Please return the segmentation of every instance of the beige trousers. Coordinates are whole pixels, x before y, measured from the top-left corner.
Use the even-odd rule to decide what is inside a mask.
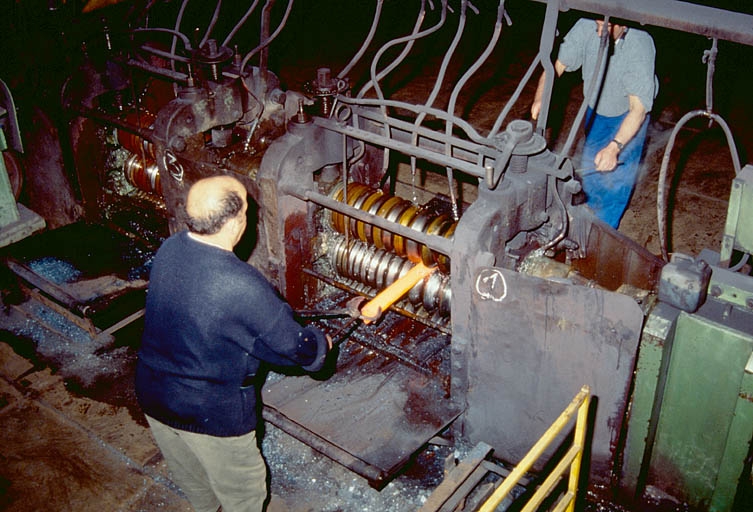
[[[246,435],[235,437],[218,437],[184,431],[167,426],[151,417],[147,416],[152,433],[169,467],[173,480],[182,490],[197,512],[217,512],[221,505],[222,512],[258,512],[263,510],[267,494],[267,468],[257,444],[255,430]]]

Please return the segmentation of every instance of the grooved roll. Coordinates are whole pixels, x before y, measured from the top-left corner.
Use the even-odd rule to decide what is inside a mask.
[[[128,182],[140,190],[155,193],[162,196],[162,189],[158,167],[156,163],[153,159],[148,157],[145,163],[139,155],[135,154],[127,159],[124,165],[124,173]]]
[[[154,158],[155,154],[154,144],[136,135],[123,130],[118,130],[117,135],[118,142],[126,149],[132,153]],[[126,121],[131,124],[140,128],[148,128],[152,126],[155,120],[156,116],[149,112],[145,111],[129,113],[126,117]]]
[[[425,207],[417,207],[411,201],[395,196],[390,195],[361,183],[349,183],[347,190],[347,204],[390,221],[426,234],[449,238],[454,234],[457,224],[450,214],[438,212]],[[369,224],[349,217],[333,210],[329,217],[330,227],[340,233],[352,236],[379,249],[394,253],[414,263],[422,262],[427,266],[437,265],[441,272],[449,273],[450,264],[448,256],[436,252],[424,245]],[[343,202],[344,188],[340,183],[329,196],[336,201]]]
[[[375,290],[382,290],[407,273],[415,265],[410,261],[384,249],[378,249],[361,241],[352,239],[348,241],[342,236],[337,236],[329,246],[328,257],[333,268],[340,276],[356,281]],[[407,299],[414,307],[422,307],[428,313],[443,318],[450,316],[451,306],[451,290],[450,277],[440,272],[434,272],[420,281],[408,291]]]

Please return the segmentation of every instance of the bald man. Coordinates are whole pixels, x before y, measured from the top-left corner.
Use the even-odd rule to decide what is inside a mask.
[[[315,328],[301,326],[295,320],[291,309],[255,268],[237,258],[232,251],[246,229],[247,200],[245,187],[233,177],[222,176],[198,180],[189,191],[186,204],[189,229],[173,235],[164,242],[154,258],[146,304],[144,332],[136,372],[136,394],[155,438],[175,480],[198,512],[239,512],[261,511],[267,498],[266,466],[259,449],[255,433],[259,419],[261,381],[257,376],[262,363],[316,371],[322,368],[331,345],[328,338]]]

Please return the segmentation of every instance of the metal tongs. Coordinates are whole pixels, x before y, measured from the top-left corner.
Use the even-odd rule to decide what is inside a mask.
[[[577,176],[583,177],[594,174],[599,173],[608,173],[612,172],[620,166],[624,163],[622,161],[618,161],[613,169],[606,171],[599,171],[594,167],[589,167],[576,169],[574,172]]]
[[[331,318],[351,317],[356,318],[360,317],[360,306],[367,298],[358,296],[351,299],[347,302],[345,308],[325,310],[318,309],[300,310],[295,312],[300,319],[310,321]]]
[[[314,320],[327,318],[352,317],[334,333],[330,335],[333,341],[333,347],[339,345],[348,338],[361,322],[367,325],[377,321],[387,309],[404,295],[417,283],[435,271],[437,267],[428,267],[419,262],[406,273],[376,295],[373,299],[366,301],[365,297],[354,297],[347,302],[346,308],[326,311],[322,310],[301,310],[296,313],[302,319]]]

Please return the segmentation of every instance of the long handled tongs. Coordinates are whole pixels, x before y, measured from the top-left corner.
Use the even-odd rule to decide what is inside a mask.
[[[367,325],[377,321],[387,309],[409,291],[417,283],[435,271],[437,267],[428,267],[419,262],[406,273],[380,292],[372,299],[360,306],[366,299],[362,297],[356,297],[348,301],[346,309],[337,309],[328,311],[316,310],[297,311],[298,316],[305,319],[314,319],[333,318],[351,316],[350,320],[346,321],[339,329],[330,335],[333,341],[333,346],[337,346],[346,340],[355,330],[362,323]]]

